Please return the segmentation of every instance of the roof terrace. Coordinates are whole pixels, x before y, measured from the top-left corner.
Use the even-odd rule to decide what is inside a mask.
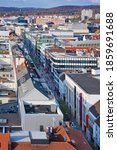
[[[41,113],[48,114],[57,114],[57,105],[52,104],[54,105],[46,105],[40,104],[36,105],[29,103],[31,104],[24,104],[25,112],[28,114],[37,114]]]

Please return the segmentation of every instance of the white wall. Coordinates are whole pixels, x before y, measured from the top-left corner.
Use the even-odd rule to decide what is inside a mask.
[[[9,39],[9,31],[0,31],[0,40],[4,40]]]
[[[19,100],[20,110],[21,119],[21,123],[23,130],[40,130],[40,125],[42,125],[45,127],[43,128],[47,127],[51,126],[50,127],[59,125],[59,121],[63,121],[63,115],[58,107],[57,112],[59,113],[57,114],[43,114],[45,113],[41,114],[43,113],[37,114],[26,114],[24,108],[23,102]]]
[[[0,65],[10,65],[11,64],[11,60],[10,55],[5,55],[3,58],[3,54],[1,57],[0,55]]]
[[[24,123],[23,130],[40,130],[40,125],[43,125],[44,127],[45,128],[50,126],[51,127],[59,125],[59,122],[62,121],[63,121],[63,119],[61,115],[55,114],[25,114],[24,119]]]
[[[11,100],[17,101],[16,100],[18,99],[15,97],[4,97],[0,96],[0,100],[2,103],[3,104],[7,103]]]
[[[93,105],[100,99],[100,95],[98,93],[97,95],[91,94],[86,93],[83,89],[79,86],[71,79],[66,75],[65,78],[65,85],[67,86],[69,90],[68,94],[67,96],[65,91],[65,94],[67,99],[66,99],[66,103],[67,101],[69,106],[70,105],[72,110],[73,116],[74,114],[74,110],[75,112],[74,105],[74,96],[73,96],[74,94],[73,89],[75,85],[76,87],[76,91],[77,95],[76,102],[76,108],[77,114],[76,118],[79,124],[80,124],[80,119],[79,121],[80,116],[79,112],[77,108],[79,108],[79,101],[80,97],[79,99],[79,94],[82,93],[82,116],[85,111],[85,114],[84,114],[86,118],[86,114],[88,114],[89,108]],[[86,122],[82,120],[82,128],[83,130],[83,125],[87,124],[86,123]],[[69,99],[69,92],[73,93],[72,94],[71,99],[70,97],[70,102]],[[83,115],[82,118],[83,120]]]

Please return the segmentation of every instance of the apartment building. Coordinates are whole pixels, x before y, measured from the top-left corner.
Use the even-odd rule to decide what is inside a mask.
[[[58,28],[60,30],[69,30],[73,31],[74,34],[77,34],[75,33],[80,34],[85,34],[89,33],[89,31],[87,27],[87,24],[83,23],[82,23],[74,22],[76,23],[71,23],[59,25]]]
[[[83,9],[81,12],[81,20],[91,19],[89,18],[93,17],[93,10],[89,9]]]
[[[29,150],[52,150],[52,149],[56,150],[60,150],[60,149],[64,150],[68,149],[66,150],[92,150],[92,149],[86,140],[81,132],[73,129],[67,129],[62,126],[56,126],[52,128],[48,128],[44,131],[13,131],[9,133],[2,133],[0,134],[0,138],[1,148],[7,150],[24,150],[22,149]],[[69,133],[69,134],[67,133],[68,131]]]
[[[9,40],[9,31],[5,29],[4,30],[0,29],[0,41],[3,41],[8,42]]]
[[[43,34],[39,34],[37,40],[36,44],[37,48],[37,51],[40,62],[42,62],[43,65],[47,64],[46,63],[46,49],[52,47],[54,45],[55,41],[53,36],[51,35],[53,34],[47,33],[41,33]]]
[[[20,111],[21,119],[21,125],[23,130],[40,130],[43,128],[48,127],[52,127],[56,125],[58,125],[63,122],[63,115],[56,101],[51,93],[48,88],[46,84],[42,80],[41,82],[41,77],[37,74],[35,69],[34,68],[33,64],[30,63],[28,59],[26,62],[26,63],[21,70],[19,68],[19,71],[17,75],[18,91],[18,99]]]
[[[49,33],[54,36],[57,37],[73,37],[74,35],[73,31],[71,30],[63,30],[57,29],[59,30],[56,29],[54,30],[50,30]]]
[[[10,51],[10,46],[8,40],[9,40],[8,38],[10,37],[6,36],[8,37],[4,39],[4,42],[1,38],[0,41],[1,45],[0,46],[0,104],[4,104],[7,103],[17,101],[16,91],[17,87],[16,89],[15,76],[13,66],[13,64]]]
[[[97,75],[93,75],[90,73],[79,73],[75,74],[71,73],[72,74],[66,74],[65,77],[65,100],[67,104],[70,109],[72,114],[76,119],[76,120],[80,126],[81,125],[83,130],[86,132],[88,128],[88,114],[89,108],[93,105],[99,100],[100,94],[100,81]]]

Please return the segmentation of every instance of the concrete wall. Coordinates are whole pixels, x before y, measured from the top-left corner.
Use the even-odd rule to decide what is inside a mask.
[[[15,97],[6,97],[0,96],[0,102],[3,104],[10,102],[12,100],[17,101],[17,98]]]
[[[50,126],[51,127],[59,125],[59,122],[62,121],[63,121],[63,119],[61,115],[55,114],[25,114],[24,117],[24,123],[23,130],[40,130],[40,126],[43,125],[44,129],[45,128]]]
[[[82,128],[84,131],[84,125],[86,125],[85,119],[87,114],[88,114],[89,108],[93,105],[100,99],[100,95],[98,94],[96,95],[92,94],[92,95],[87,93],[71,79],[66,75],[65,80],[65,87],[66,85],[65,92],[65,100],[68,105],[69,107],[70,105],[72,115],[75,116],[74,99],[74,86],[76,86],[76,113],[77,111],[76,120],[77,120],[79,124],[81,124],[80,119],[79,105],[80,97],[81,96],[79,96],[81,92],[82,94]]]
[[[63,115],[59,108],[57,110],[58,114],[46,114],[42,113],[38,114],[26,114],[24,109],[23,102],[22,103],[19,99],[20,112],[21,118],[21,123],[23,130],[40,130],[40,126],[43,125],[44,128],[49,127],[55,126],[59,125],[59,122],[62,121],[63,121]]]

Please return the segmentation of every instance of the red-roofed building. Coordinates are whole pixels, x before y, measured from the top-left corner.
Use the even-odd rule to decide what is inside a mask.
[[[37,143],[39,144],[32,143],[32,140],[30,139],[30,135],[29,133],[29,138],[30,140],[27,142],[25,141],[23,136],[22,137],[20,134],[20,140],[22,141],[14,141],[15,142],[10,141],[12,142],[11,146],[11,150],[76,150],[76,148],[71,144],[70,143],[70,139],[65,130],[63,126],[55,126],[57,127],[53,127],[52,130],[52,134],[50,135],[48,133],[48,129],[46,133],[47,134],[50,136],[48,136],[49,140],[49,143],[43,143],[43,140],[41,144]],[[18,139],[16,135],[16,140]],[[23,134],[23,132],[22,130],[22,136]],[[43,132],[39,133],[42,134],[42,133]],[[22,138],[22,140],[21,140],[21,136]],[[12,141],[12,138],[11,139]]]
[[[81,131],[76,130],[71,128],[67,129],[69,130],[69,134],[70,140],[74,140],[75,141],[75,145],[74,143],[76,149],[79,150],[92,150],[91,146],[89,145],[84,136],[81,132]]]
[[[53,128],[53,132],[52,139],[55,139],[52,141],[58,141],[65,142],[63,141],[70,142],[70,139],[65,130],[63,126],[58,126]]]
[[[12,146],[12,150],[76,150],[73,146],[66,142],[52,142],[48,145],[32,145],[32,144],[28,142],[26,143],[21,142],[19,143],[13,143]]]
[[[0,133],[0,150],[8,150],[9,141],[10,137],[10,134],[9,133],[5,133],[5,134]]]

